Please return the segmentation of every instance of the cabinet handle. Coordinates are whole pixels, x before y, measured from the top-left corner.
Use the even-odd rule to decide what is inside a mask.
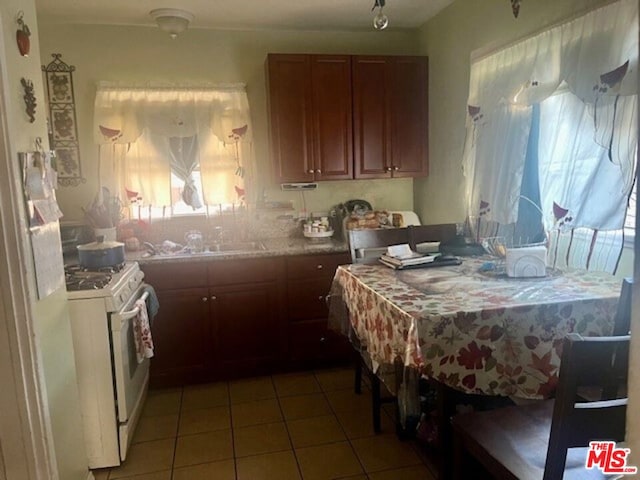
[[[205,302],[209,301],[208,300],[208,298],[206,297],[202,297],[202,301]]]
[[[393,169],[394,171],[398,171],[399,169],[399,167],[398,166],[394,166]]]
[[[317,169],[315,172],[315,173],[320,174],[322,173],[320,169]]]
[[[212,294],[211,299],[213,301],[217,300],[217,298],[214,294],[213,296]]]
[[[326,342],[326,338],[323,336],[324,337],[320,337],[319,341],[322,343]]]
[[[322,302],[323,301],[325,300],[325,297],[322,295],[321,294],[318,298],[318,300]]]
[[[387,167],[386,166],[385,171],[390,172],[391,172],[392,168],[391,167]]]
[[[323,265],[321,264],[319,264],[315,267],[319,270],[323,269]]]
[[[314,173],[314,169],[309,169],[307,173],[312,174]]]

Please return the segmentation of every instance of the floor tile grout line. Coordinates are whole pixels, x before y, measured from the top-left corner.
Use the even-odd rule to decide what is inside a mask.
[[[229,417],[229,423],[231,438],[232,453],[233,457],[234,469],[234,479],[238,480],[238,470],[236,453],[235,446],[235,440],[233,420],[233,412],[231,400],[231,381],[226,381],[228,405]]]
[[[180,392],[180,397],[178,413],[178,421],[176,427],[174,442],[174,447],[172,460],[171,465],[171,470],[170,479],[173,480],[174,476],[174,469],[177,451],[177,446],[179,437],[178,433],[179,433],[180,426],[182,414],[182,410],[184,395],[184,387],[181,387]]]
[[[291,448],[291,451],[294,457],[299,474],[301,479],[304,480],[302,469],[299,461],[298,456],[294,447],[293,442],[287,421],[285,417],[284,412],[282,406],[280,402],[280,397],[276,396],[276,398],[285,427]],[[271,376],[272,382],[273,384],[273,376]],[[275,390],[275,383],[274,388]]]
[[[323,395],[326,401],[346,439],[353,453],[359,464],[364,475],[368,478],[368,475],[364,466],[351,441],[345,429],[339,419],[336,411],[333,406],[330,402],[328,397],[323,389]]]

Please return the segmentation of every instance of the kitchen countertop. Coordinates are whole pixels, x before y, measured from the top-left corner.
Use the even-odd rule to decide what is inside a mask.
[[[331,239],[320,241],[313,241],[308,239],[283,237],[259,240],[265,246],[265,250],[257,250],[222,252],[212,252],[193,254],[184,253],[151,255],[144,251],[126,252],[126,261],[135,261],[141,264],[158,263],[169,263],[199,261],[217,261],[221,260],[255,258],[330,253],[341,253],[349,251],[347,243]]]

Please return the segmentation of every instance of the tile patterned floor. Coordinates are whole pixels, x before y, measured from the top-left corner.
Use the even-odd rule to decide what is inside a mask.
[[[94,470],[96,480],[409,480],[431,480],[435,478],[432,465],[415,443],[398,441],[391,417],[383,411],[382,434],[375,435],[371,427],[369,391],[357,396],[353,392],[353,371],[349,369],[332,369],[319,371],[269,376],[237,381],[150,392],[126,462],[118,468]]]

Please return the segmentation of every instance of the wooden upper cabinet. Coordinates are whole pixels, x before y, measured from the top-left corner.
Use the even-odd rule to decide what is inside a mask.
[[[411,177],[426,176],[428,172],[428,59],[424,57],[390,57],[389,90],[390,134],[391,152],[390,163],[394,177]]]
[[[305,182],[321,180],[353,179],[351,96],[351,65],[349,56],[283,54],[269,54],[267,61],[272,158],[274,163],[276,182]]]
[[[312,155],[311,133],[311,98],[310,59],[308,55],[275,55],[269,54],[267,62],[267,77],[269,98],[271,149],[276,179],[280,182],[308,182],[314,180],[314,167]]]
[[[428,175],[428,59],[424,57],[382,56],[357,56],[352,59],[353,75],[355,178],[371,178],[414,177]]]
[[[330,180],[353,179],[352,117],[351,60],[350,56],[311,55],[311,70],[313,105],[313,129],[315,180],[325,179]]]
[[[271,150],[276,182],[307,182],[323,180],[358,179],[425,176],[428,170],[428,63],[426,57],[281,54],[269,54],[267,60],[267,77],[269,97]]]
[[[355,178],[361,179],[390,177],[389,149],[390,145],[389,124],[390,118],[387,105],[387,62],[386,57],[357,57],[353,58],[354,118]]]

